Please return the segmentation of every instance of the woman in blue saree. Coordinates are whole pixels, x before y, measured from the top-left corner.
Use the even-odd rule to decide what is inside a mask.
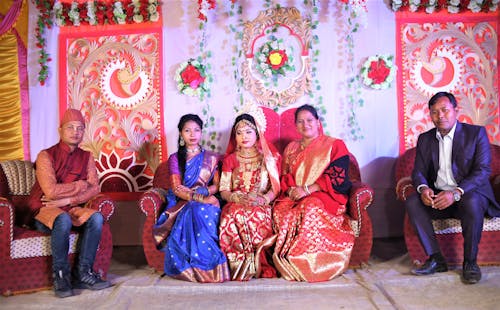
[[[165,198],[167,203],[165,209],[160,215],[158,221],[153,230],[154,237],[158,245],[165,253],[165,274],[174,278],[194,282],[223,282],[229,279],[230,275],[226,258],[219,245],[218,232],[220,209],[219,201],[214,195],[217,191],[219,180],[218,168],[220,159],[218,154],[205,150],[199,145],[203,123],[197,115],[187,114],[181,117],[178,126],[179,132],[178,151],[168,158],[170,188]]]

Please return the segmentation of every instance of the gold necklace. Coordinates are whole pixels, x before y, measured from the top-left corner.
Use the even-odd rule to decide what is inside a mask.
[[[190,149],[186,147],[187,154],[188,153],[192,153],[192,154],[196,153],[201,152],[201,147],[199,146],[195,147],[197,148],[191,149]]]
[[[252,158],[258,155],[260,155],[259,154],[258,150],[254,147],[253,147],[249,149],[244,149],[242,148],[238,150],[238,156],[242,158]]]

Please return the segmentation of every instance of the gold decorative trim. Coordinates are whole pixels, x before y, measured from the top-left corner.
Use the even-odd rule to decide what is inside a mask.
[[[308,53],[311,40],[311,22],[307,19],[303,19],[298,9],[294,7],[289,8],[282,7],[274,9],[270,9],[260,12],[258,16],[253,21],[245,22],[242,42],[243,50],[246,54],[246,59],[242,65],[242,75],[244,88],[254,96],[258,103],[272,108],[279,106],[285,107],[294,103],[302,96],[311,90],[312,85],[311,66],[311,60]],[[256,48],[255,44],[258,39],[264,36],[266,29],[275,26],[289,31],[291,37],[295,37],[301,48],[298,57],[294,61],[300,69],[295,77],[292,78],[288,84],[281,87],[272,88],[252,69],[254,65],[254,52]]]

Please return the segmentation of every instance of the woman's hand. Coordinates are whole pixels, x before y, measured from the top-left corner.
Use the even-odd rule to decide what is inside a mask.
[[[295,201],[299,200],[307,196],[308,196],[308,194],[305,190],[304,187],[298,186],[296,187],[292,187],[288,189],[287,194],[289,198]]]
[[[261,195],[251,194],[247,195],[247,196],[249,203],[248,205],[255,206],[262,206],[267,204],[267,200]]]

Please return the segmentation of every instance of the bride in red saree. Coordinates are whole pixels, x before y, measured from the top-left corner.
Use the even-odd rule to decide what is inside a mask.
[[[289,280],[315,282],[329,280],[343,273],[348,266],[355,238],[345,213],[351,183],[348,178],[349,152],[342,140],[323,135],[319,118],[316,109],[309,105],[303,105],[296,110],[295,117],[296,126],[302,137],[300,141],[293,141],[286,147],[283,156],[283,165],[281,181],[281,197],[277,199],[273,209],[274,230],[278,235],[273,256],[274,263],[283,278]]]
[[[254,277],[276,277],[276,270],[269,264],[272,254],[269,249],[274,240],[273,235],[271,203],[279,193],[279,173],[280,155],[272,145],[268,145],[261,131],[261,127],[251,114],[241,114],[236,119],[232,131],[226,155],[223,161],[221,179],[219,188],[222,198],[228,202],[222,209],[219,231],[221,249],[226,255],[228,259],[232,280],[246,281]]]

